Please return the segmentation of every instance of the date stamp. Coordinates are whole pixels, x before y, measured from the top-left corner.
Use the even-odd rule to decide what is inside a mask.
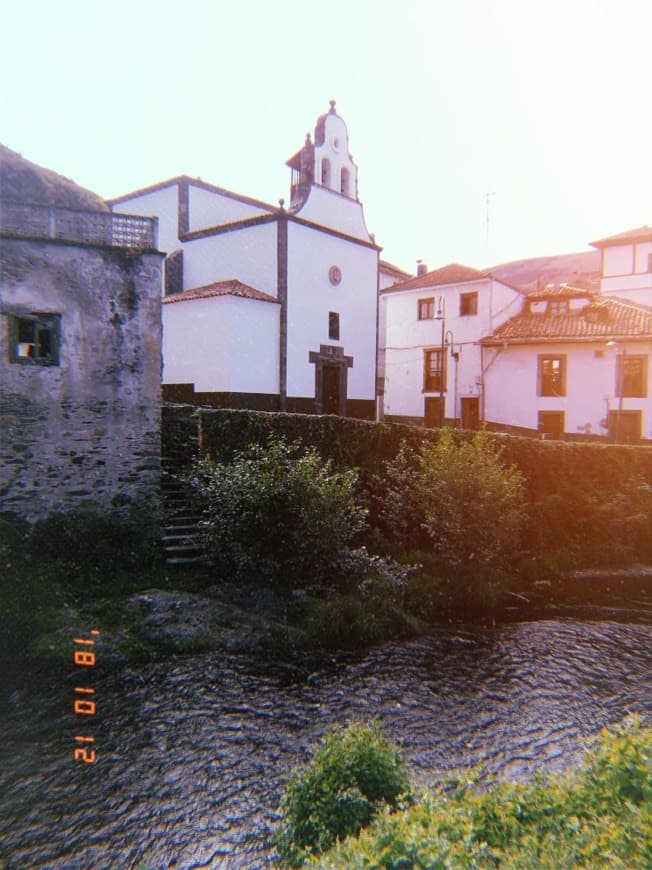
[[[91,669],[96,666],[97,654],[94,648],[100,633],[94,629],[89,632],[90,638],[75,638],[73,642],[75,646],[73,656],[74,666],[83,669],[83,679],[78,681],[84,685],[76,685],[74,689],[75,694],[73,707],[76,717],[85,717],[78,720],[81,727],[74,729],[82,732],[74,736],[75,746],[73,756],[75,761],[91,764],[97,760],[97,754],[94,746],[95,738],[92,733],[94,721],[91,717],[95,717],[97,713],[97,705],[95,697],[95,689],[92,685]]]

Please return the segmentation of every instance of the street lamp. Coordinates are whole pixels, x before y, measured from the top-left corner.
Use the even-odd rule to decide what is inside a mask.
[[[460,351],[455,352],[454,345],[454,336],[452,330],[447,330],[445,336],[446,344],[450,346],[451,355],[455,361],[454,388],[453,416],[454,426],[457,426],[457,403],[458,381],[458,367]]]
[[[441,342],[440,365],[439,377],[440,379],[440,426],[443,426],[445,421],[444,375],[445,357],[445,297],[441,296],[438,299],[438,308],[434,319],[441,321]]]

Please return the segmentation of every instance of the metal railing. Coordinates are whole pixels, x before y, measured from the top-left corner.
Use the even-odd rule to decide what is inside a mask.
[[[91,211],[27,204],[0,199],[0,235],[24,238],[61,240],[85,244],[144,250],[155,250],[157,243],[157,218],[109,212]]]

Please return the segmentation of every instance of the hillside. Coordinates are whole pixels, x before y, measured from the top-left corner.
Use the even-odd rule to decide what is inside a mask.
[[[599,290],[601,262],[601,253],[595,250],[571,254],[546,256],[500,264],[488,269],[496,278],[521,288],[528,292],[551,283],[566,283],[588,289]]]

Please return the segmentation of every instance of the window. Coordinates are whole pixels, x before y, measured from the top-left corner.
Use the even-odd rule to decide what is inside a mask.
[[[648,358],[644,355],[618,355],[616,365],[616,395],[624,397],[647,397],[647,378]]]
[[[441,347],[436,349],[429,349],[424,351],[424,391],[437,391],[441,392],[446,390],[445,356],[442,352]]]
[[[434,298],[418,299],[418,320],[434,319],[435,315]]]
[[[569,309],[569,305],[568,300],[563,299],[561,300],[549,300],[547,307],[547,313],[553,315],[558,315],[568,313]]]
[[[328,158],[323,158],[321,166],[321,181],[322,185],[330,186],[330,162]]]
[[[27,315],[9,316],[9,350],[11,363],[46,366],[59,364],[60,324],[60,314],[51,314],[32,313]]]
[[[349,196],[349,170],[346,168],[341,168],[341,179],[340,192],[344,195]]]
[[[538,360],[538,395],[543,396],[566,396],[566,356],[557,356],[539,355]]]
[[[334,340],[340,340],[340,317],[339,313],[335,312],[329,312],[329,339]]]
[[[460,316],[472,315],[476,315],[478,310],[478,293],[474,291],[474,292],[461,293],[460,298]]]

